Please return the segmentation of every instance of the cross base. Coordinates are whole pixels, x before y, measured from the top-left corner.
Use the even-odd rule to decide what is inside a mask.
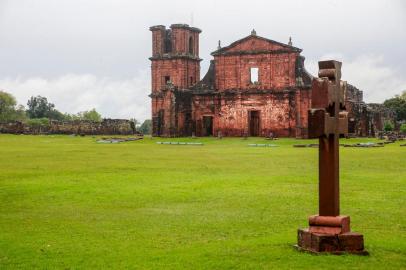
[[[314,253],[328,253],[337,254],[350,253],[362,255],[368,254],[368,252],[364,250],[364,242],[363,235],[355,232],[350,232],[350,220],[348,216],[319,216],[318,215],[309,217],[309,229],[298,229],[298,240],[297,249],[307,251]]]

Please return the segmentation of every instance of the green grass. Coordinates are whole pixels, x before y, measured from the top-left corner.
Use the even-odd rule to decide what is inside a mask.
[[[406,269],[406,147],[399,147],[399,142],[380,148],[341,148],[341,213],[351,216],[352,230],[363,233],[369,256],[341,255],[327,255],[317,256],[296,251],[292,247],[296,242],[296,229],[306,226],[308,216],[317,213],[317,148],[293,148],[291,144],[315,142],[286,139],[275,141],[251,138],[244,140],[240,138],[219,139],[209,138],[190,139],[180,138],[171,141],[205,142],[205,146],[159,145],[155,142],[170,140],[155,138],[117,144],[98,144],[94,137],[0,135],[0,269],[88,269],[118,268],[145,269],[362,269]],[[247,143],[276,143],[278,148],[248,148]],[[374,139],[351,139],[348,143],[372,141]]]

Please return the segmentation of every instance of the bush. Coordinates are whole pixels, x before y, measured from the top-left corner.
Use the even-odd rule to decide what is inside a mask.
[[[406,123],[402,124],[400,127],[400,131],[401,133],[406,134]]]
[[[27,120],[27,124],[31,127],[39,128],[40,127],[48,127],[49,125],[49,119],[47,118],[33,118],[35,119],[31,119]]]
[[[388,121],[384,123],[384,131],[393,131],[394,127],[394,125],[390,122]]]

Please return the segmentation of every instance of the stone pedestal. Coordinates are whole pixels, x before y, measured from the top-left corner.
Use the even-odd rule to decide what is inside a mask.
[[[298,229],[298,243],[297,247],[301,250],[303,250],[315,253],[333,253],[337,254],[346,253],[353,253],[363,255],[369,254],[364,249],[364,244],[363,235],[358,233],[350,232],[350,218],[347,216],[311,216],[309,219],[309,229]]]

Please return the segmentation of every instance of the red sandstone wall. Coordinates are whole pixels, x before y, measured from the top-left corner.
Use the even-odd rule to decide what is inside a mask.
[[[308,134],[308,111],[311,107],[311,90],[309,89],[301,89],[296,91],[296,114],[297,112],[296,119],[296,137],[301,138],[307,138]]]
[[[170,76],[172,83],[180,89],[184,89],[188,88],[198,81],[200,80],[200,65],[198,61],[194,60],[184,59],[179,58],[175,59],[153,60],[151,66],[151,73],[152,77],[151,81],[152,85],[152,92],[159,91],[165,87],[165,76]]]
[[[153,56],[159,56],[152,60],[152,94],[162,93],[163,97],[152,97],[152,116],[156,118],[160,110],[164,110],[162,135],[184,135],[192,122],[197,136],[202,136],[202,120],[204,116],[213,116],[213,134],[216,135],[219,131],[226,136],[241,136],[249,132],[249,111],[260,111],[260,136],[268,136],[270,132],[278,136],[307,136],[307,112],[310,107],[310,91],[297,89],[295,75],[296,61],[299,51],[254,36],[230,47],[226,51],[226,55],[215,55],[215,88],[221,92],[226,92],[221,95],[202,95],[194,96],[191,103],[181,95],[168,91],[160,92],[165,88],[165,76],[170,76],[172,83],[180,89],[187,89],[200,79],[200,67],[198,58],[199,44],[199,33],[179,25],[171,26],[172,32],[172,51],[167,58],[161,58],[165,33],[159,26],[153,33]],[[259,84],[250,83],[250,67],[259,67]],[[189,37],[193,38],[193,55],[189,54]],[[226,94],[227,90],[244,90],[241,93]],[[191,122],[187,123],[186,119],[190,113]],[[262,93],[255,93],[256,90],[267,90]],[[282,91],[288,89],[296,91]]]
[[[171,25],[171,42],[172,46],[171,51],[164,53],[164,46],[166,34],[166,30],[164,26],[155,26],[150,28],[152,32],[153,56],[151,66],[152,102],[152,117],[154,125],[153,130],[154,134],[157,134],[157,120],[161,110],[163,113],[163,118],[159,118],[161,135],[173,136],[185,134],[187,128],[188,133],[191,129],[190,125],[185,127],[186,114],[190,111],[190,102],[187,102],[188,98],[177,97],[180,99],[176,100],[174,92],[164,90],[168,88],[165,77],[169,76],[172,83],[178,90],[187,89],[200,80],[200,59],[198,59],[199,53],[199,36],[200,30],[182,25]],[[192,45],[192,52],[188,49]],[[190,44],[190,37],[192,41]]]
[[[172,52],[176,54],[189,54],[189,38],[192,37],[193,43],[193,55],[198,57],[199,53],[199,33],[182,28],[172,28],[172,48],[173,48]]]
[[[216,87],[221,91],[229,89],[282,89],[295,86],[295,69],[297,53],[293,53],[271,54],[266,54],[238,55],[215,56],[216,72]],[[259,67],[259,85],[252,85],[250,82],[250,67]]]
[[[165,34],[165,29],[163,26],[162,28],[153,30],[152,33],[152,55],[155,57],[162,54],[163,52],[163,45]]]
[[[152,115],[153,119],[159,116],[159,112],[160,110],[164,110],[164,111],[163,119],[160,120],[163,122],[162,126],[161,135],[163,134],[170,135],[171,133],[171,127],[174,126],[174,118],[172,117],[174,113],[173,109],[173,105],[172,101],[173,97],[173,93],[170,91],[166,91],[163,97],[156,97],[152,98]],[[157,132],[155,129],[153,133]]]
[[[307,131],[302,129],[298,130],[296,119],[298,116],[304,129],[307,127],[307,110],[309,107],[309,91],[303,90],[303,92],[290,93],[258,94],[241,94],[237,95],[223,96],[219,99],[215,97],[205,96],[197,96],[193,98],[193,114],[196,121],[196,135],[201,136],[199,121],[202,121],[203,116],[213,116],[213,125],[214,135],[218,134],[219,130],[224,136],[242,136],[248,133],[249,119],[249,111],[260,111],[260,136],[268,136],[271,132],[278,136],[299,136]],[[296,105],[298,101],[302,102],[301,107]]]
[[[256,36],[251,36],[251,38],[249,38],[243,42],[239,43],[227,50],[227,52],[248,51],[258,50],[256,51],[264,50],[271,50],[273,51],[286,49],[286,48],[276,43],[272,43],[266,40],[259,38]]]

